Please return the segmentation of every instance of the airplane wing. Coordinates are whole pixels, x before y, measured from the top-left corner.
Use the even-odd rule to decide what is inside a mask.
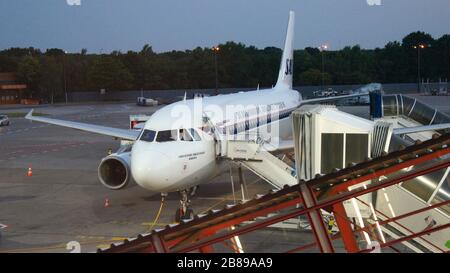
[[[350,95],[334,96],[327,97],[303,100],[301,101],[300,105],[310,104],[315,103],[321,102],[332,101],[343,99],[351,98],[356,97],[368,96],[370,94],[354,94]]]
[[[127,140],[136,140],[141,132],[139,131],[132,130],[126,129],[122,129],[116,128],[97,125],[83,123],[70,121],[61,120],[50,118],[34,116],[32,115],[33,109],[24,117],[27,119],[41,122],[75,129],[90,132],[114,137]]]
[[[396,134],[405,134],[421,132],[426,131],[431,131],[438,130],[449,129],[450,127],[450,123],[445,123],[441,124],[429,125],[410,127],[400,128],[397,128],[393,129],[393,133]]]

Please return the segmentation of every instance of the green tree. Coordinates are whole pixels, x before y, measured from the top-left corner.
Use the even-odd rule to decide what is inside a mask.
[[[88,72],[88,76],[91,86],[95,90],[105,89],[108,90],[126,90],[132,86],[133,76],[122,62],[116,58],[109,56],[101,56],[96,59],[90,68]]]
[[[27,84],[28,88],[27,89],[27,95],[31,97],[37,96],[38,92],[40,69],[40,63],[38,57],[26,56],[22,60],[19,64],[17,70],[17,76],[19,80]]]
[[[63,84],[62,64],[59,57],[52,55],[48,56],[44,56],[41,61],[39,80],[39,89],[41,98],[45,98],[52,103],[58,101],[62,101],[64,93]]]
[[[304,72],[300,73],[300,80],[302,85],[321,85],[322,81],[322,73],[320,70],[311,68]],[[324,83],[328,85],[329,84],[331,83],[331,78],[329,74],[327,73],[323,73],[324,79]]]

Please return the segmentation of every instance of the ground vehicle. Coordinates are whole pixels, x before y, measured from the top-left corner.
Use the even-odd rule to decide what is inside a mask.
[[[339,93],[331,88],[326,89],[328,90],[318,90],[313,92],[313,95],[316,97],[321,97],[338,96],[339,94]]]
[[[7,115],[0,115],[0,126],[8,126],[10,123],[9,119]]]
[[[138,97],[137,100],[137,105],[144,106],[153,106],[158,105],[158,102],[156,100],[149,98],[142,97]]]

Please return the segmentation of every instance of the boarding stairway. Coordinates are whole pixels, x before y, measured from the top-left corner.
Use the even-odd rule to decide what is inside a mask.
[[[227,149],[226,154],[223,158],[231,160],[240,163],[260,177],[277,189],[281,189],[285,185],[291,186],[297,184],[297,179],[295,176],[295,170],[290,166],[269,152],[263,149],[263,145],[254,141],[230,140],[227,144]]]
[[[365,232],[369,234],[369,229],[398,222],[412,216],[421,214],[450,204],[450,199],[418,209],[412,208],[409,212],[383,218],[368,226],[356,225],[349,220],[343,207],[343,202],[355,198],[394,186],[406,180],[446,168],[450,166],[450,134],[445,134],[440,137],[436,136],[432,139],[405,148],[325,175],[319,175],[306,183],[300,179],[298,184],[291,186],[286,185],[281,190],[273,190],[265,195],[257,196],[253,199],[236,205],[227,205],[219,210],[210,210],[207,214],[197,216],[191,220],[185,220],[177,224],[169,225],[162,229],[154,230],[146,234],[140,234],[135,238],[126,239],[121,243],[116,243],[105,249],[97,249],[102,253],[135,252],[189,252],[193,251],[208,252],[214,251],[214,245],[236,238],[250,232],[293,218],[303,215],[308,215],[314,235],[314,241],[286,251],[289,252],[300,252],[310,249],[315,249],[322,252],[335,252],[335,243],[338,239],[343,241],[346,252],[369,252],[373,250],[361,247],[354,236]],[[378,246],[382,249],[389,248],[396,250],[395,246],[400,243],[420,238],[426,240],[432,234],[450,229],[450,222],[436,224],[420,231],[412,231],[407,234],[400,234],[395,238],[385,240]],[[340,232],[334,235],[329,235],[322,221],[314,222],[314,215],[320,215],[322,208],[334,213]],[[349,187],[359,185],[367,181],[374,181],[369,185],[349,191]],[[444,247],[445,242],[441,245],[436,245],[436,252],[448,252],[449,248]],[[273,216],[252,222],[247,222],[275,212]],[[417,169],[411,168],[425,162],[432,163]],[[391,174],[396,174],[388,179],[379,179]],[[445,157],[448,159],[434,160]]]
[[[216,155],[218,160],[229,160],[241,164],[277,189],[281,189],[285,185],[294,185],[298,182],[295,173],[295,169],[290,166],[269,152],[265,147],[272,145],[269,141],[264,139],[261,135],[256,132],[244,132],[243,134],[233,135],[224,134],[222,128],[218,128],[207,116],[204,116],[204,121],[211,130],[216,142]]]

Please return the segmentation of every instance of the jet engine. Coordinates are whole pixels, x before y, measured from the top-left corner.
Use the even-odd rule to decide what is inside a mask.
[[[105,186],[110,189],[116,190],[124,188],[128,183],[132,177],[130,168],[131,156],[131,152],[126,152],[124,153],[115,153],[108,156],[102,159],[100,164],[98,168],[98,176],[101,183]]]

